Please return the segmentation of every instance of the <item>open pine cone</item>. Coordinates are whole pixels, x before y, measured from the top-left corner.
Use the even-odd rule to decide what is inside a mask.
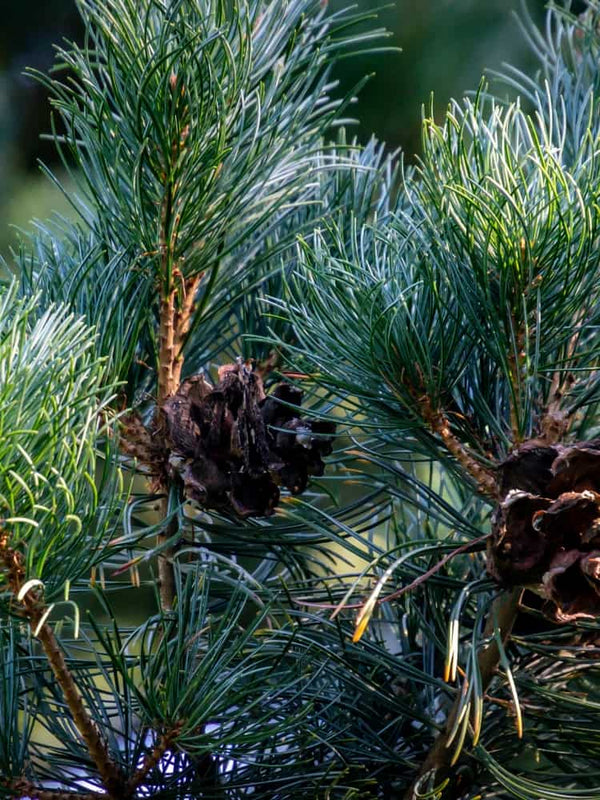
[[[192,376],[182,383],[177,393],[168,399],[163,408],[166,424],[170,471],[182,478],[187,496],[205,508],[232,511],[242,517],[270,515],[279,501],[280,484],[296,495],[304,491],[310,475],[322,475],[324,470],[322,457],[331,453],[335,424],[329,421],[305,419],[299,416],[303,392],[290,384],[280,382],[267,397],[260,376],[246,364],[238,363],[220,367],[218,385],[212,386],[200,375]]]
[[[600,615],[600,438],[567,446],[559,445],[548,446],[535,442],[525,443],[500,466],[500,504],[495,513],[493,532],[488,549],[488,572],[506,586],[526,586],[546,598],[545,612],[558,621],[570,621],[580,618],[592,618]]]

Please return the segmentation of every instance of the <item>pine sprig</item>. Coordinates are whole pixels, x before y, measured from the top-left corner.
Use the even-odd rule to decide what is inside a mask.
[[[236,297],[261,278],[261,253],[280,237],[286,219],[305,203],[315,203],[314,186],[323,167],[320,138],[343,108],[343,102],[331,98],[330,65],[337,56],[361,40],[346,30],[355,21],[349,13],[328,14],[317,0],[294,0],[285,4],[246,2],[236,6],[235,14],[221,2],[157,4],[144,14],[138,4],[115,0],[109,4],[81,3],[81,10],[88,33],[85,45],[59,49],[56,74],[67,73],[68,79],[38,77],[49,85],[55,110],[62,116],[69,133],[59,146],[79,170],[74,174],[82,195],[73,201],[109,261],[126,257],[128,264],[120,280],[126,297],[132,274],[138,294],[137,312],[160,314],[157,305],[139,300],[139,292],[157,288],[163,280],[170,286],[172,270],[200,278],[194,327],[225,303],[234,306]],[[117,317],[100,307],[96,319],[103,327],[117,325]],[[92,273],[79,291],[94,283]],[[206,340],[214,328],[197,333]],[[47,269],[41,260],[35,273]]]
[[[9,533],[9,544],[22,552],[26,578],[44,582],[47,600],[57,600],[67,587],[103,559],[105,545],[118,521],[118,511],[124,498],[123,479],[119,472],[114,445],[109,440],[110,427],[107,407],[112,395],[111,387],[101,388],[105,378],[105,364],[94,354],[94,333],[63,307],[50,307],[40,315],[37,297],[19,301],[14,283],[0,298],[0,361],[2,365],[0,427],[2,431],[0,450],[0,505],[3,531]],[[104,476],[95,481],[97,459],[100,454],[105,460]]]

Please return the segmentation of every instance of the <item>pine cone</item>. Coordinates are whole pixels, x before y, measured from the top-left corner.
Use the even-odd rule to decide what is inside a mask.
[[[265,395],[261,377],[246,364],[238,363],[220,367],[218,384],[213,387],[200,376],[194,376],[183,382],[178,392],[165,403],[163,410],[167,432],[168,458],[170,473],[179,475],[183,482],[187,496],[205,508],[230,511],[242,517],[271,515],[279,500],[279,486],[283,485],[294,494],[304,492],[310,475],[322,475],[324,468],[322,457],[331,453],[335,424],[326,421],[305,419],[298,416],[302,398],[302,391],[289,384],[280,383],[269,396]]]
[[[524,444],[501,465],[500,484],[502,500],[494,515],[493,532],[488,549],[488,572],[501,583],[510,586],[526,586],[546,598],[545,612],[557,621],[570,621],[580,618],[594,618],[600,614],[600,438],[567,446],[545,446],[532,442]]]

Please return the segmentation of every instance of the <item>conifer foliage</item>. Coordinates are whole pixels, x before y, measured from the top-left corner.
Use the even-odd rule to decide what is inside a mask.
[[[337,98],[330,66],[355,51],[381,47],[384,34],[351,12],[333,12],[321,0],[79,0],[86,40],[58,48],[56,69],[46,81],[66,132],[55,140],[77,184],[75,219],[40,223],[8,265],[15,277],[0,288],[0,797],[51,800],[183,798],[384,798],[596,798],[600,793],[597,765],[600,697],[600,336],[599,226],[600,222],[600,4],[594,0],[579,18],[564,8],[551,8],[545,33],[522,23],[540,68],[531,76],[508,67],[493,85],[450,105],[443,120],[423,119],[423,152],[411,170],[374,140],[362,147],[348,141],[340,124],[352,98]]]

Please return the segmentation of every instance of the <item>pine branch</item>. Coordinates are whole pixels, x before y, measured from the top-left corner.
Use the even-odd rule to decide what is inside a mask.
[[[165,612],[172,609],[175,598],[175,581],[173,560],[174,550],[172,547],[164,547],[165,542],[175,536],[178,530],[178,523],[176,518],[172,518],[167,524],[163,532],[157,535],[157,546],[162,548],[158,558],[159,594],[161,607]],[[168,515],[169,505],[168,494],[161,502],[160,509],[161,519],[166,519]]]
[[[165,429],[162,417],[164,404],[179,388],[183,359],[182,351],[194,312],[196,295],[204,273],[184,278],[179,268],[176,254],[177,240],[176,186],[172,178],[176,163],[185,147],[185,137],[178,137],[171,147],[171,162],[165,166],[165,179],[164,196],[161,211],[161,230],[159,248],[161,254],[160,285],[159,337],[157,404],[155,423],[159,437],[164,441]],[[173,561],[174,549],[168,546],[158,557],[159,591],[161,606],[164,611],[172,609],[175,596],[175,582]],[[178,527],[177,518],[173,517],[168,524],[164,532],[157,536],[157,545],[161,547],[176,534]],[[158,487],[167,495],[161,503],[161,514],[164,520],[168,516],[169,500],[169,483],[164,475]],[[172,76],[171,86],[174,93],[178,89],[176,77]],[[179,287],[180,282],[182,286],[181,294]]]
[[[167,244],[163,243],[164,248],[160,310],[159,333],[159,355],[157,405],[155,420],[155,425],[160,439],[164,440],[165,430],[162,415],[162,407],[165,401],[177,391],[176,374],[177,351],[176,342],[177,335],[175,321],[177,292],[168,277],[169,263],[167,252]],[[159,594],[162,609],[166,611],[172,608],[175,597],[175,583],[173,561],[173,549],[169,547],[163,550],[158,558]],[[159,487],[165,495],[161,502],[160,513],[162,518],[166,520],[169,506],[169,488],[165,476],[161,475]],[[164,531],[157,536],[157,546],[162,547],[169,538],[177,532],[177,521],[174,517],[167,525]]]
[[[61,689],[75,725],[86,745],[91,758],[95,764],[109,797],[118,800],[132,796],[125,790],[126,780],[110,756],[105,742],[96,724],[85,707],[81,694],[50,626],[45,620],[48,610],[37,591],[32,588],[25,591],[27,584],[23,583],[25,574],[22,555],[10,547],[8,533],[0,531],[0,558],[10,590],[20,604],[22,612],[28,621],[32,633],[40,642],[55,678]]]
[[[143,785],[150,772],[158,765],[167,752],[173,745],[182,727],[182,722],[172,726],[165,731],[159,738],[151,752],[146,754],[143,763],[137,770],[130,780],[128,786],[129,792],[133,796],[136,790]]]
[[[170,246],[164,238],[162,244],[164,251],[162,277],[159,329],[159,356],[156,425],[159,438],[164,441],[165,431],[162,411],[164,404],[179,388],[183,363],[183,348],[195,308],[195,297],[202,279],[202,274],[184,279],[178,268],[172,269],[173,254]],[[158,556],[159,593],[162,609],[167,610],[172,608],[175,595],[175,582],[173,568],[173,548],[168,547]],[[178,525],[176,516],[168,523],[164,532],[158,535],[156,544],[160,547],[177,533]],[[166,495],[161,504],[161,514],[164,519],[168,516],[169,502],[169,486],[164,476],[159,486]],[[177,280],[183,282],[183,290],[181,299],[176,284]],[[163,216],[169,216],[166,208]]]
[[[513,445],[517,446],[523,441],[521,412],[523,399],[522,394],[522,385],[526,375],[526,355],[524,349],[526,342],[523,323],[513,313],[510,317],[510,327],[513,339],[513,346],[507,355],[508,367],[508,373],[511,397],[509,414]],[[524,248],[522,243],[520,249],[521,262],[525,262]]]
[[[163,405],[167,398],[176,392],[177,387],[175,380],[176,346],[175,316],[176,310],[176,289],[168,284],[161,293],[159,332],[159,355],[157,400],[159,408]]]
[[[480,492],[490,499],[497,500],[498,496],[498,488],[495,475],[489,470],[484,467],[472,456],[467,447],[452,431],[448,418],[444,412],[432,407],[431,397],[422,394],[418,401],[423,419],[440,438],[449,452],[475,481]]]

